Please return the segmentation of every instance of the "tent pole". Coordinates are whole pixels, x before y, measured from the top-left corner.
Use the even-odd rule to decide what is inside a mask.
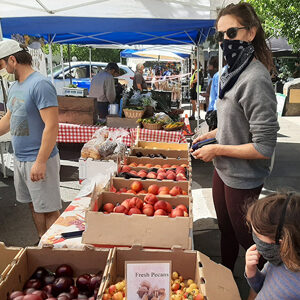
[[[223,65],[223,52],[221,47],[219,44],[219,59],[218,57],[219,63],[219,71],[218,69],[219,74],[219,78],[221,77]],[[220,79],[218,82],[218,92],[220,88]]]
[[[49,37],[49,62],[50,66],[51,78],[52,83],[54,84],[53,69],[53,63],[52,48],[52,42],[50,38],[50,35]]]
[[[200,111],[199,98],[199,45],[198,42],[196,47],[197,55],[197,98],[196,105],[197,115],[198,113],[197,118],[197,128],[199,128]]]
[[[63,84],[64,87],[65,85],[65,75],[64,68],[63,53],[63,46],[61,43],[60,48],[61,64],[62,68]]]
[[[92,59],[92,51],[90,50],[92,50],[90,46],[89,51],[89,62],[90,62],[89,66],[90,80],[92,79],[92,67],[91,63]]]
[[[0,41],[2,41],[3,40],[3,36],[1,22],[1,18],[0,21]]]
[[[69,73],[68,71],[70,81],[70,85],[72,85],[72,81],[71,70],[71,61],[70,63],[71,59],[71,58],[70,54],[71,56],[70,52],[70,44],[68,44],[68,55],[69,69]]]

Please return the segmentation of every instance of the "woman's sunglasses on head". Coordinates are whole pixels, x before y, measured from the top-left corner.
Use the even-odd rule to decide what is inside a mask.
[[[247,27],[233,27],[229,28],[225,31],[217,31],[215,35],[218,42],[222,42],[224,39],[224,33],[225,35],[225,32],[229,39],[232,39],[236,37],[238,32],[238,30],[243,29],[247,29]]]

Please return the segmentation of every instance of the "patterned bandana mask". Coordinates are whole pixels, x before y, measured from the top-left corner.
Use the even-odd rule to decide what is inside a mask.
[[[267,243],[261,240],[256,236],[254,232],[252,232],[252,236],[255,244],[256,244],[257,250],[263,257],[265,259],[274,265],[278,266],[279,265],[283,262],[282,261],[280,254],[280,245],[276,244]]]

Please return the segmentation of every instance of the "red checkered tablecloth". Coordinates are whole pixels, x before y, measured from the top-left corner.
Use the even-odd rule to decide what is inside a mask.
[[[185,136],[182,131],[172,131],[158,130],[140,129],[139,138],[139,140],[146,141],[162,142],[169,143],[187,143]],[[130,131],[131,139],[133,143],[135,142],[137,129],[133,127]]]

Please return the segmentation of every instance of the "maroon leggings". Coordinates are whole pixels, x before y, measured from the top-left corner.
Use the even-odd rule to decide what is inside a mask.
[[[213,199],[218,221],[219,228],[221,232],[221,250],[222,264],[233,271],[235,262],[238,256],[239,248],[239,244],[246,250],[254,243],[245,219],[245,205],[250,201],[257,200],[262,189],[263,185],[253,189],[238,189],[232,188],[224,184],[215,169],[213,179]]]

